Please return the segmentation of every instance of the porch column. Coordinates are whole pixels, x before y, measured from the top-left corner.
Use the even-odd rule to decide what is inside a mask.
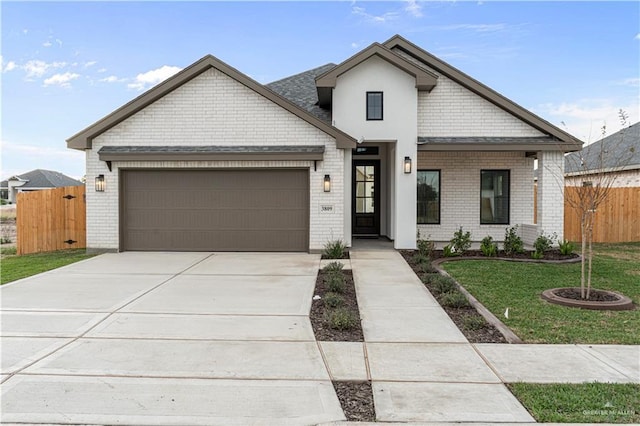
[[[538,234],[543,232],[547,235],[557,233],[559,241],[563,241],[564,221],[564,157],[563,152],[553,151],[538,152],[538,176],[537,199],[537,226]]]
[[[417,193],[417,148],[415,144],[413,146],[402,149],[402,146],[396,146],[394,163],[395,189],[394,209],[395,213],[394,218],[395,225],[394,248],[399,249],[416,249],[417,217],[416,199]],[[410,158],[412,165],[410,173],[405,173],[404,164],[406,155]]]

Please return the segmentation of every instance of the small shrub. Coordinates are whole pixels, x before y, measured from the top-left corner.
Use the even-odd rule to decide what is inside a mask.
[[[7,244],[12,243],[12,240],[8,237],[1,237],[0,240],[0,244]]]
[[[462,308],[470,306],[470,304],[466,297],[460,292],[456,290],[456,291],[449,292],[441,295],[439,300],[442,305],[447,307],[456,308]]]
[[[531,253],[531,257],[534,259],[538,259],[537,260],[545,258],[544,257],[544,253],[538,252],[539,251],[535,251]]]
[[[572,254],[575,248],[574,244],[571,242],[567,240],[563,240],[563,241],[559,243],[559,248],[560,254],[564,255],[568,255]]]
[[[493,257],[497,256],[498,248],[497,244],[494,242],[492,237],[491,236],[487,236],[482,239],[480,248],[483,255],[489,257]]]
[[[329,325],[332,329],[341,330],[348,330],[352,328],[356,325],[357,321],[356,316],[352,312],[345,308],[338,308],[331,311],[327,314],[327,320]]]
[[[322,270],[328,273],[335,272],[340,272],[343,270],[344,266],[341,262],[329,262]]]
[[[342,240],[335,240],[331,241],[328,241],[325,245],[323,250],[323,254],[325,258],[330,259],[340,259],[344,258],[345,254],[346,246]]]
[[[438,294],[443,294],[452,292],[457,291],[457,287],[454,280],[448,276],[439,275],[438,277],[434,277],[430,283],[434,291]]]
[[[428,284],[432,283],[440,277],[443,276],[438,273],[426,273],[421,276],[421,281],[426,284]]]
[[[341,272],[333,272],[326,277],[327,287],[331,292],[340,293],[344,293],[345,287],[345,281],[344,277]]]
[[[431,258],[433,257],[433,253],[435,246],[434,242],[429,239],[430,235],[425,239],[422,239],[418,229],[417,249],[419,254],[425,257]]]
[[[463,255],[471,246],[471,233],[468,231],[464,233],[462,225],[458,230],[454,232],[454,237],[450,240],[452,251],[458,254]]]
[[[324,305],[325,305],[331,308],[336,308],[340,306],[344,303],[344,298],[339,294],[331,292],[327,292],[324,296],[323,301]]]
[[[424,255],[419,251],[417,251],[413,254],[412,259],[414,263],[419,265],[423,263],[429,263],[430,261],[430,257]]]
[[[524,252],[524,245],[522,240],[517,232],[518,228],[518,225],[514,225],[516,226],[506,228],[505,232],[504,247],[504,252],[508,255],[512,255]]]
[[[443,247],[443,255],[446,257],[450,257],[455,256],[458,254],[454,252],[450,245],[447,245]]]
[[[473,315],[471,316],[465,316],[463,319],[463,323],[462,325],[465,330],[479,330],[487,326],[486,320],[482,317],[478,315]]]
[[[554,240],[557,239],[557,235],[555,234],[549,236],[542,233],[535,239],[534,244],[535,253],[542,255],[544,255],[544,252],[549,251],[552,247]]]
[[[424,273],[437,273],[437,269],[432,265],[430,261],[428,262],[423,262],[418,265],[421,272]]]

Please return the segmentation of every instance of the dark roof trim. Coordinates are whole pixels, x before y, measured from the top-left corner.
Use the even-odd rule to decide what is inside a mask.
[[[98,151],[99,159],[106,162],[115,161],[215,161],[219,160],[228,161],[275,161],[279,160],[292,161],[314,161],[323,160],[325,146],[299,146],[294,146],[104,146]]]
[[[418,151],[490,151],[494,152],[515,151],[533,152],[538,151],[563,151],[567,148],[564,143],[554,138],[546,137],[418,137]]]
[[[542,132],[553,136],[567,146],[562,150],[567,152],[579,150],[583,143],[582,141],[524,108],[466,74],[429,53],[399,35],[395,35],[383,44],[390,49],[397,48],[415,58],[448,77],[502,109]]]
[[[416,81],[415,87],[419,90],[424,91],[430,91],[437,85],[437,75],[419,67],[406,59],[396,54],[386,47],[378,43],[373,44],[343,62],[332,69],[317,77],[316,82],[320,107],[330,105],[331,99],[331,89],[335,88],[337,79],[341,75],[345,73],[373,56],[377,56],[402,70],[403,71],[415,77]]]
[[[281,107],[317,128],[335,139],[338,148],[349,149],[355,146],[356,140],[338,129],[327,124],[291,102],[237,70],[228,65],[211,55],[208,55],[134,99],[105,117],[75,135],[67,139],[67,147],[80,150],[91,149],[93,139],[146,107],[204,72],[210,68],[215,68]]]

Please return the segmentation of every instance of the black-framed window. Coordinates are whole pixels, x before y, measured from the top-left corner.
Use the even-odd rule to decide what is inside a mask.
[[[509,224],[510,214],[510,170],[481,170],[480,218],[480,224]]]
[[[366,92],[366,114],[367,120],[383,120],[383,92]]]
[[[418,170],[417,175],[417,224],[440,224],[440,170]]]

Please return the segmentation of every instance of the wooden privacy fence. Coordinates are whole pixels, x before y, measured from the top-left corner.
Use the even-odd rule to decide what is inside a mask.
[[[594,225],[594,242],[607,243],[627,242],[640,241],[640,187],[617,187],[612,188],[607,200],[601,204],[596,213]],[[564,238],[570,241],[581,242],[580,213],[565,200],[575,194],[578,189],[574,187],[565,187],[564,226]],[[534,223],[536,223],[537,211],[537,187],[534,187]]]
[[[72,248],[86,248],[86,219],[85,186],[73,186],[29,192],[18,193],[16,218],[17,234],[17,255],[32,253],[51,251]]]
[[[598,208],[595,215],[593,241],[607,243],[640,241],[640,187],[617,187],[612,189],[608,197]],[[564,233],[565,239],[573,241],[581,241],[580,217],[578,211],[571,206],[566,200],[574,195],[578,188],[572,187],[565,187],[565,213]]]

